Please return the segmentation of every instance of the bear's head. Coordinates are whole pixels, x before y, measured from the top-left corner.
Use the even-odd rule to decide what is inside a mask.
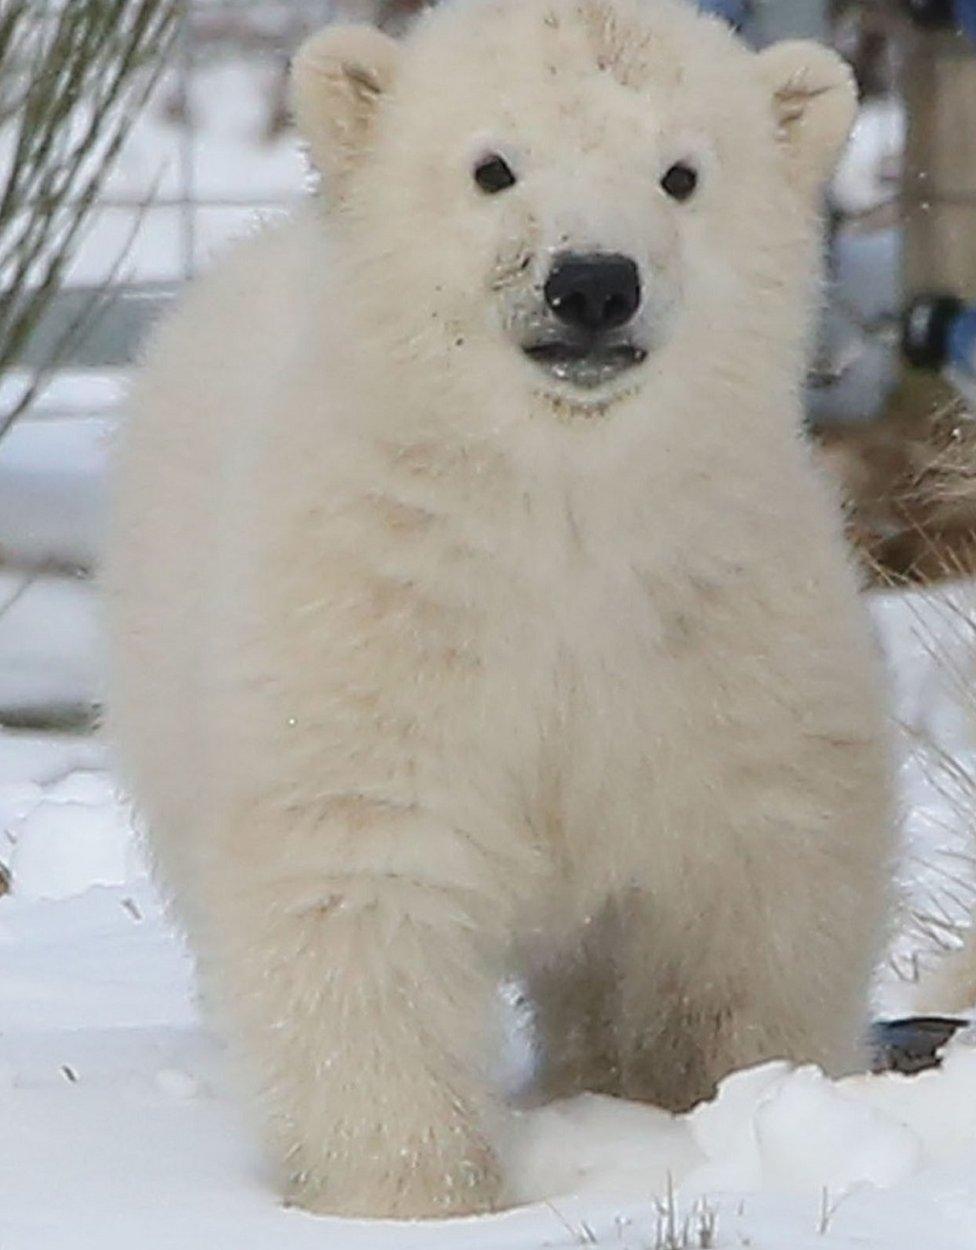
[[[819,194],[852,122],[856,99],[850,72],[833,53],[814,43],[790,42],[754,54],[720,22],[674,0],[456,0],[431,10],[400,43],[366,27],[332,27],[305,43],[293,67],[295,114],[324,180],[330,232],[337,236],[339,264],[351,263],[357,295],[350,309],[399,361],[436,361],[443,378],[466,375],[565,414],[607,412],[625,397],[657,392],[676,376],[741,380],[748,372],[787,375],[795,392],[814,305]]]

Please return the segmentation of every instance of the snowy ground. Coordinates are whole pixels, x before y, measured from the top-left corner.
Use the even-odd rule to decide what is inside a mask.
[[[832,1084],[815,1072],[772,1065],[729,1079],[716,1102],[677,1120],[651,1109],[591,1097],[520,1116],[503,1144],[512,1190],[526,1205],[498,1217],[431,1226],[354,1223],[317,1219],[282,1208],[263,1174],[257,1149],[225,1079],[220,1047],[198,1022],[190,961],[162,915],[99,746],[86,739],[0,735],[0,859],[10,867],[14,892],[0,900],[0,1241],[1,1250],[179,1250],[207,1244],[230,1250],[421,1250],[497,1250],[594,1244],[643,1250],[674,1245],[800,1250],[810,1247],[971,1250],[976,1246],[976,1038],[960,1037],[942,1070],[917,1077],[865,1076]],[[970,742],[944,658],[966,646],[956,598],[883,604],[877,612],[889,651],[898,662],[898,703],[912,729],[967,753]],[[916,904],[935,907],[944,881],[938,859],[952,840],[953,805],[920,758],[906,765]],[[882,993],[891,1008],[910,1006],[911,990],[888,979]],[[917,640],[918,619],[924,620],[927,642]],[[931,662],[933,633],[941,663]],[[675,1204],[662,1203],[671,1183]]]

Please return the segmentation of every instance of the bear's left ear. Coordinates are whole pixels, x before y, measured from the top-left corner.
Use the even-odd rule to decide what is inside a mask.
[[[853,73],[839,55],[814,41],[797,40],[777,43],[759,53],[757,58],[761,73],[770,93],[778,135],[786,150],[794,181],[804,194],[814,196],[827,180],[853,125],[857,106],[857,94]]]
[[[379,103],[394,82],[400,49],[392,38],[366,26],[332,26],[308,39],[300,48],[292,64],[290,85],[292,107],[298,127],[308,144],[313,163],[335,186],[355,163],[368,146]]]

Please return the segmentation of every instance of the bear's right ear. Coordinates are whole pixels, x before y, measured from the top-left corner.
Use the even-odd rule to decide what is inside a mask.
[[[313,163],[334,185],[350,169],[367,146],[380,99],[394,82],[399,49],[394,40],[372,28],[364,26],[332,26],[308,39],[299,49],[291,68],[291,102],[297,125],[308,144]]]

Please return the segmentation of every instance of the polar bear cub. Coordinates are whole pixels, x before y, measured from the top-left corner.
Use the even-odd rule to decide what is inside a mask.
[[[818,193],[854,115],[852,80],[832,53],[803,42],[751,53],[721,25],[672,0],[471,0],[434,9],[400,44],[369,28],[331,28],[305,45],[294,64],[294,109],[327,191],[286,225],[259,236],[193,290],[153,344],[119,453],[107,587],[114,656],[111,717],[130,785],[146,814],[161,871],[197,951],[204,983],[253,1084],[284,1189],[313,1211],[373,1216],[441,1216],[495,1209],[507,1201],[495,1143],[503,1104],[492,1078],[501,979],[521,975],[535,1001],[546,1092],[588,1088],[687,1109],[733,1068],[781,1055],[842,1071],[857,1063],[870,972],[879,948],[891,820],[879,672],[834,509],[801,439],[798,392],[817,294]]]

